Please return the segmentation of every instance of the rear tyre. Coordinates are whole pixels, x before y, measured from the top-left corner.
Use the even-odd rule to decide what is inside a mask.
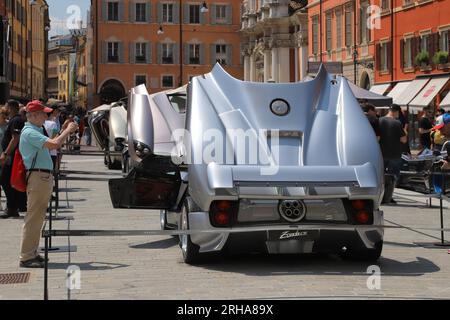
[[[193,243],[192,243],[190,235],[179,235],[179,243],[182,253],[184,262],[187,264],[196,264],[199,262],[202,255],[199,252],[199,247]],[[182,231],[189,230],[189,213],[194,211],[197,207],[191,198],[187,197],[182,207],[182,208],[178,225],[178,229]]]
[[[374,249],[357,250],[353,250],[350,248],[344,253],[341,254],[341,256],[344,260],[355,261],[375,262],[378,261],[381,256],[382,251],[383,247],[383,241],[380,241],[380,242],[376,244]]]
[[[122,170],[122,162],[118,160],[114,159],[115,160],[111,160],[111,157],[108,164],[108,169],[111,170]]]

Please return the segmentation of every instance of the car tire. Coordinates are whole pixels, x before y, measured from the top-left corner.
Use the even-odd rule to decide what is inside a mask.
[[[374,249],[358,250],[352,250],[350,247],[345,253],[341,253],[341,256],[344,260],[357,261],[374,262],[378,261],[381,256],[382,251],[383,247],[383,241],[381,241],[376,244]]]
[[[179,243],[182,253],[183,257],[183,261],[187,264],[191,264],[192,265],[197,264],[200,260],[201,255],[199,252],[199,247],[193,243],[192,243],[190,235],[179,235]],[[179,218],[178,229],[181,231],[185,230],[189,230],[189,213],[195,211],[197,207],[191,198],[187,197],[184,202]]]
[[[110,157],[110,162],[108,164],[108,169],[111,170],[122,170],[122,165],[121,161],[116,160],[116,159],[112,161]]]

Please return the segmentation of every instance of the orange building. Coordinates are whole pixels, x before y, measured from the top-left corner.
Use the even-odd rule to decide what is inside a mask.
[[[423,0],[419,1],[405,0],[385,0],[380,2],[381,8],[381,28],[375,30],[375,43],[377,59],[375,76],[375,80],[381,92],[390,90],[389,95],[393,97],[395,103],[408,107],[414,111],[419,111],[425,107],[437,108],[450,88],[449,76],[450,66],[448,58],[449,49],[450,13],[450,0]]]
[[[361,87],[368,89],[375,83],[374,73],[375,50],[374,47],[374,30],[368,25],[370,16],[368,9],[370,5],[377,1],[361,0],[317,0],[313,1],[309,1],[308,10],[309,32],[309,61],[334,62],[342,62],[342,74]]]
[[[215,62],[220,62],[232,76],[243,79],[240,36],[238,32],[240,25],[240,1],[226,0],[209,0],[205,2],[209,12],[204,12],[203,1],[166,0],[162,1],[146,0],[91,0],[91,21],[93,32],[94,87],[96,91],[93,104],[115,101],[125,96],[129,89],[144,82],[151,93],[177,87],[188,82],[191,77],[209,72]]]

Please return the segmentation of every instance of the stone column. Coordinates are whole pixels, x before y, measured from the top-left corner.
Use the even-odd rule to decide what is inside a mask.
[[[279,63],[278,70],[278,77],[276,81],[282,83],[286,83],[290,82],[290,71],[294,66],[290,66],[290,48],[288,47],[281,47],[279,48],[278,49],[278,59]]]
[[[246,54],[245,53],[244,60],[244,81],[250,81],[250,73],[251,75],[250,66],[250,56]]]
[[[271,80],[275,81],[277,84],[279,81],[279,60],[278,47],[273,47],[272,50],[272,76]]]
[[[271,78],[272,73],[271,70],[271,52],[269,49],[265,49],[267,50],[264,50],[264,82],[268,82]]]
[[[256,82],[256,63],[254,54],[253,53],[250,57],[250,81],[255,82]]]

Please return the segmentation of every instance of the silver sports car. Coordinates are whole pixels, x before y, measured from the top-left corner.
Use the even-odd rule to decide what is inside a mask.
[[[143,85],[135,88],[130,93],[128,115],[128,148],[134,165],[127,178],[110,180],[110,193],[114,207],[156,209],[161,211],[161,224],[164,229],[186,230],[186,234],[180,235],[180,245],[185,263],[196,263],[207,253],[226,251],[237,252],[267,252],[272,254],[325,252],[340,254],[344,257],[367,260],[377,260],[380,256],[383,244],[383,213],[379,209],[384,187],[383,165],[381,153],[374,133],[344,78],[330,76],[323,67],[315,79],[308,82],[283,84],[243,82],[232,77],[217,64],[210,74],[193,78],[187,89],[150,95]]]

